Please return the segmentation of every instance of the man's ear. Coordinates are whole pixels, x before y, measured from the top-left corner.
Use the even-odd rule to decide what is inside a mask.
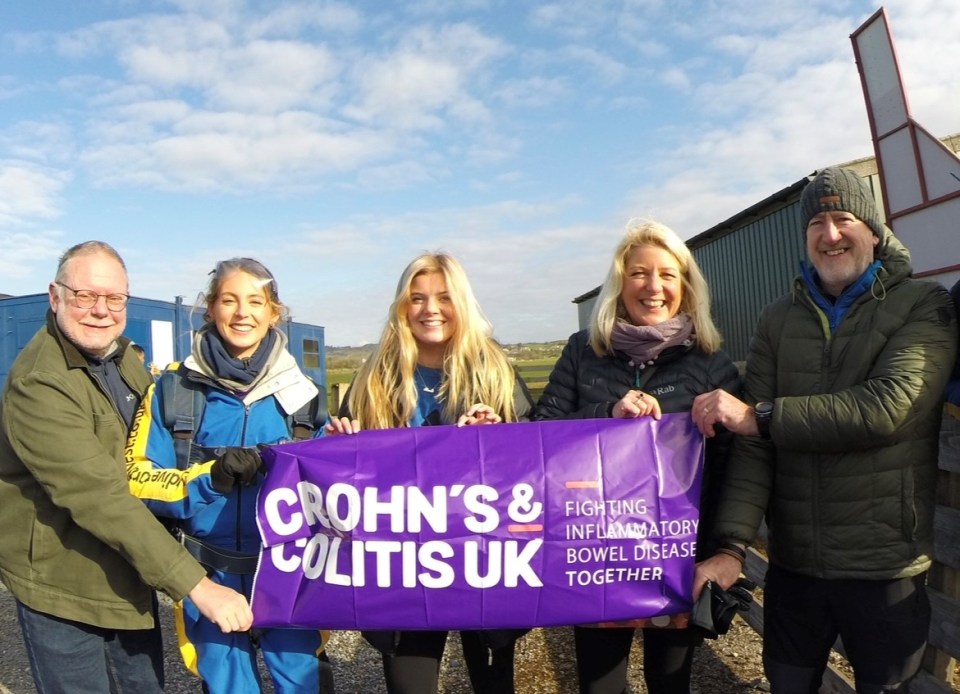
[[[56,282],[50,282],[48,289],[49,301],[51,309],[56,314],[61,298],[60,300],[59,288]]]

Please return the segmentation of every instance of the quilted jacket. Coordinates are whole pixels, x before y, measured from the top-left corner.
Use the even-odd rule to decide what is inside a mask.
[[[571,336],[550,376],[548,384],[538,402],[534,412],[534,420],[603,418],[609,417],[614,404],[632,389],[641,389],[657,398],[663,412],[688,412],[696,395],[721,388],[737,396],[740,391],[740,379],[736,366],[724,352],[719,351],[709,355],[694,346],[687,347],[679,346],[664,351],[653,365],[643,370],[633,366],[625,355],[598,356],[588,344],[588,330],[583,330]],[[698,555],[712,551],[710,529],[723,480],[732,436],[727,432],[721,432],[715,437],[707,440],[703,480],[701,491]]]
[[[745,383],[747,402],[770,401],[775,405],[769,442],[755,437],[739,437],[735,442],[716,531],[722,539],[751,542],[765,513],[769,529],[769,561],[789,571],[820,578],[882,580],[916,575],[930,567],[933,548],[933,517],[942,395],[956,355],[955,313],[946,290],[937,283],[912,279],[909,253],[887,229],[876,254],[882,264],[871,287],[856,300],[835,331],[830,331],[823,312],[812,302],[806,284],[798,277],[791,291],[764,309],[750,346]]]

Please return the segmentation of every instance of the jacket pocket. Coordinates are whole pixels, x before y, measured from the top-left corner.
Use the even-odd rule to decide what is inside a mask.
[[[127,436],[120,418],[115,413],[93,413],[94,433],[106,451],[116,458],[120,467],[126,469],[123,460],[123,452],[126,442]]]
[[[56,510],[45,514],[41,508],[32,521],[30,529],[29,552],[29,559],[31,571],[35,576],[41,576],[45,577],[54,569],[61,551],[62,545],[55,528],[59,520],[56,516]]]

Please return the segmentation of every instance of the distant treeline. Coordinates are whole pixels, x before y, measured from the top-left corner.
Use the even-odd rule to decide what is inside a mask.
[[[555,359],[559,357],[566,340],[559,340],[550,342],[534,343],[511,343],[502,345],[507,353],[513,360],[518,362],[547,359]],[[355,369],[374,352],[375,344],[352,347],[326,347],[327,370]]]

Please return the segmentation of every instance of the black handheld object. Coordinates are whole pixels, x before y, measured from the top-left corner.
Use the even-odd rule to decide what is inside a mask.
[[[717,584],[708,580],[693,608],[691,615],[691,623],[702,630],[706,638],[714,639],[728,632],[734,617],[738,611],[748,611],[753,601],[753,591],[756,587],[755,583],[745,578],[741,578],[726,591]]]

